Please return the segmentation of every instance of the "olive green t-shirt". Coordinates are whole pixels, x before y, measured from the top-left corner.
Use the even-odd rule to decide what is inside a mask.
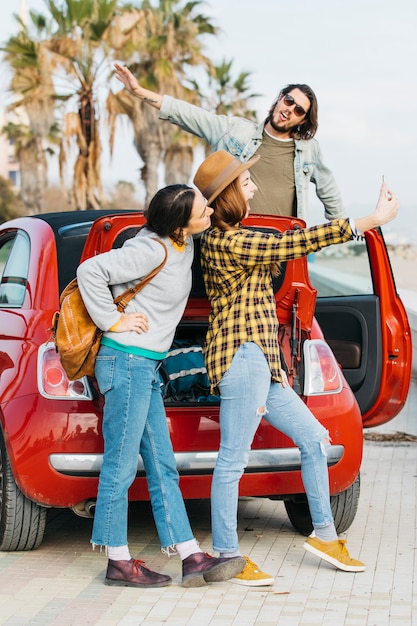
[[[285,140],[277,140],[264,131],[262,143],[256,153],[261,157],[257,163],[250,168],[251,178],[259,188],[250,202],[251,209],[254,213],[296,216],[296,204],[294,162],[295,148],[293,139]]]

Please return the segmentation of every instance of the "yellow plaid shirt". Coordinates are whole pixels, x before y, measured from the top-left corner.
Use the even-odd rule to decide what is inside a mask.
[[[347,241],[355,237],[349,221],[341,219],[306,229],[272,233],[246,229],[242,227],[232,231],[223,231],[213,227],[201,234],[201,263],[206,290],[212,309],[209,318],[209,326],[204,351],[207,370],[212,386],[212,392],[217,393],[217,385],[230,366],[234,355],[239,347],[246,342],[254,342],[263,350],[270,368],[272,381],[281,381],[280,366],[280,354],[278,338],[278,322],[270,269],[271,263],[279,263],[305,256],[327,246]]]

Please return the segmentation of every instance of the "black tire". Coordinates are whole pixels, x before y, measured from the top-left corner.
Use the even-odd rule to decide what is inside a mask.
[[[345,491],[330,497],[331,507],[335,523],[336,530],[339,534],[345,532],[351,525],[356,515],[360,492],[360,476],[359,473],[353,484]],[[306,536],[310,535],[313,529],[310,513],[306,497],[295,500],[291,500],[285,501],[285,507],[289,518],[294,528],[301,534]]]
[[[36,504],[24,496],[17,486],[12,473],[3,434],[0,428],[0,551],[27,551],[37,549],[43,540],[46,522],[47,509]]]

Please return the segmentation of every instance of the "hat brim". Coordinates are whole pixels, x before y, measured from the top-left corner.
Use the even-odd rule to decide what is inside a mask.
[[[216,190],[211,193],[209,198],[207,198],[207,204],[210,205],[213,200],[232,182],[239,177],[241,173],[247,170],[260,160],[260,155],[255,155],[250,159],[246,162],[242,162],[232,171],[225,174],[224,178],[221,178],[216,186]]]

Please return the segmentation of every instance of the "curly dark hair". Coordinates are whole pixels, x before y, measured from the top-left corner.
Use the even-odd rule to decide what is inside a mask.
[[[318,106],[317,99],[312,89],[307,84],[289,84],[281,90],[278,96],[271,106],[265,121],[266,124],[271,120],[273,113],[278,102],[283,96],[295,89],[299,90],[309,99],[310,107],[305,117],[303,122],[299,125],[290,130],[290,134],[293,139],[312,139],[316,133],[318,126]]]

